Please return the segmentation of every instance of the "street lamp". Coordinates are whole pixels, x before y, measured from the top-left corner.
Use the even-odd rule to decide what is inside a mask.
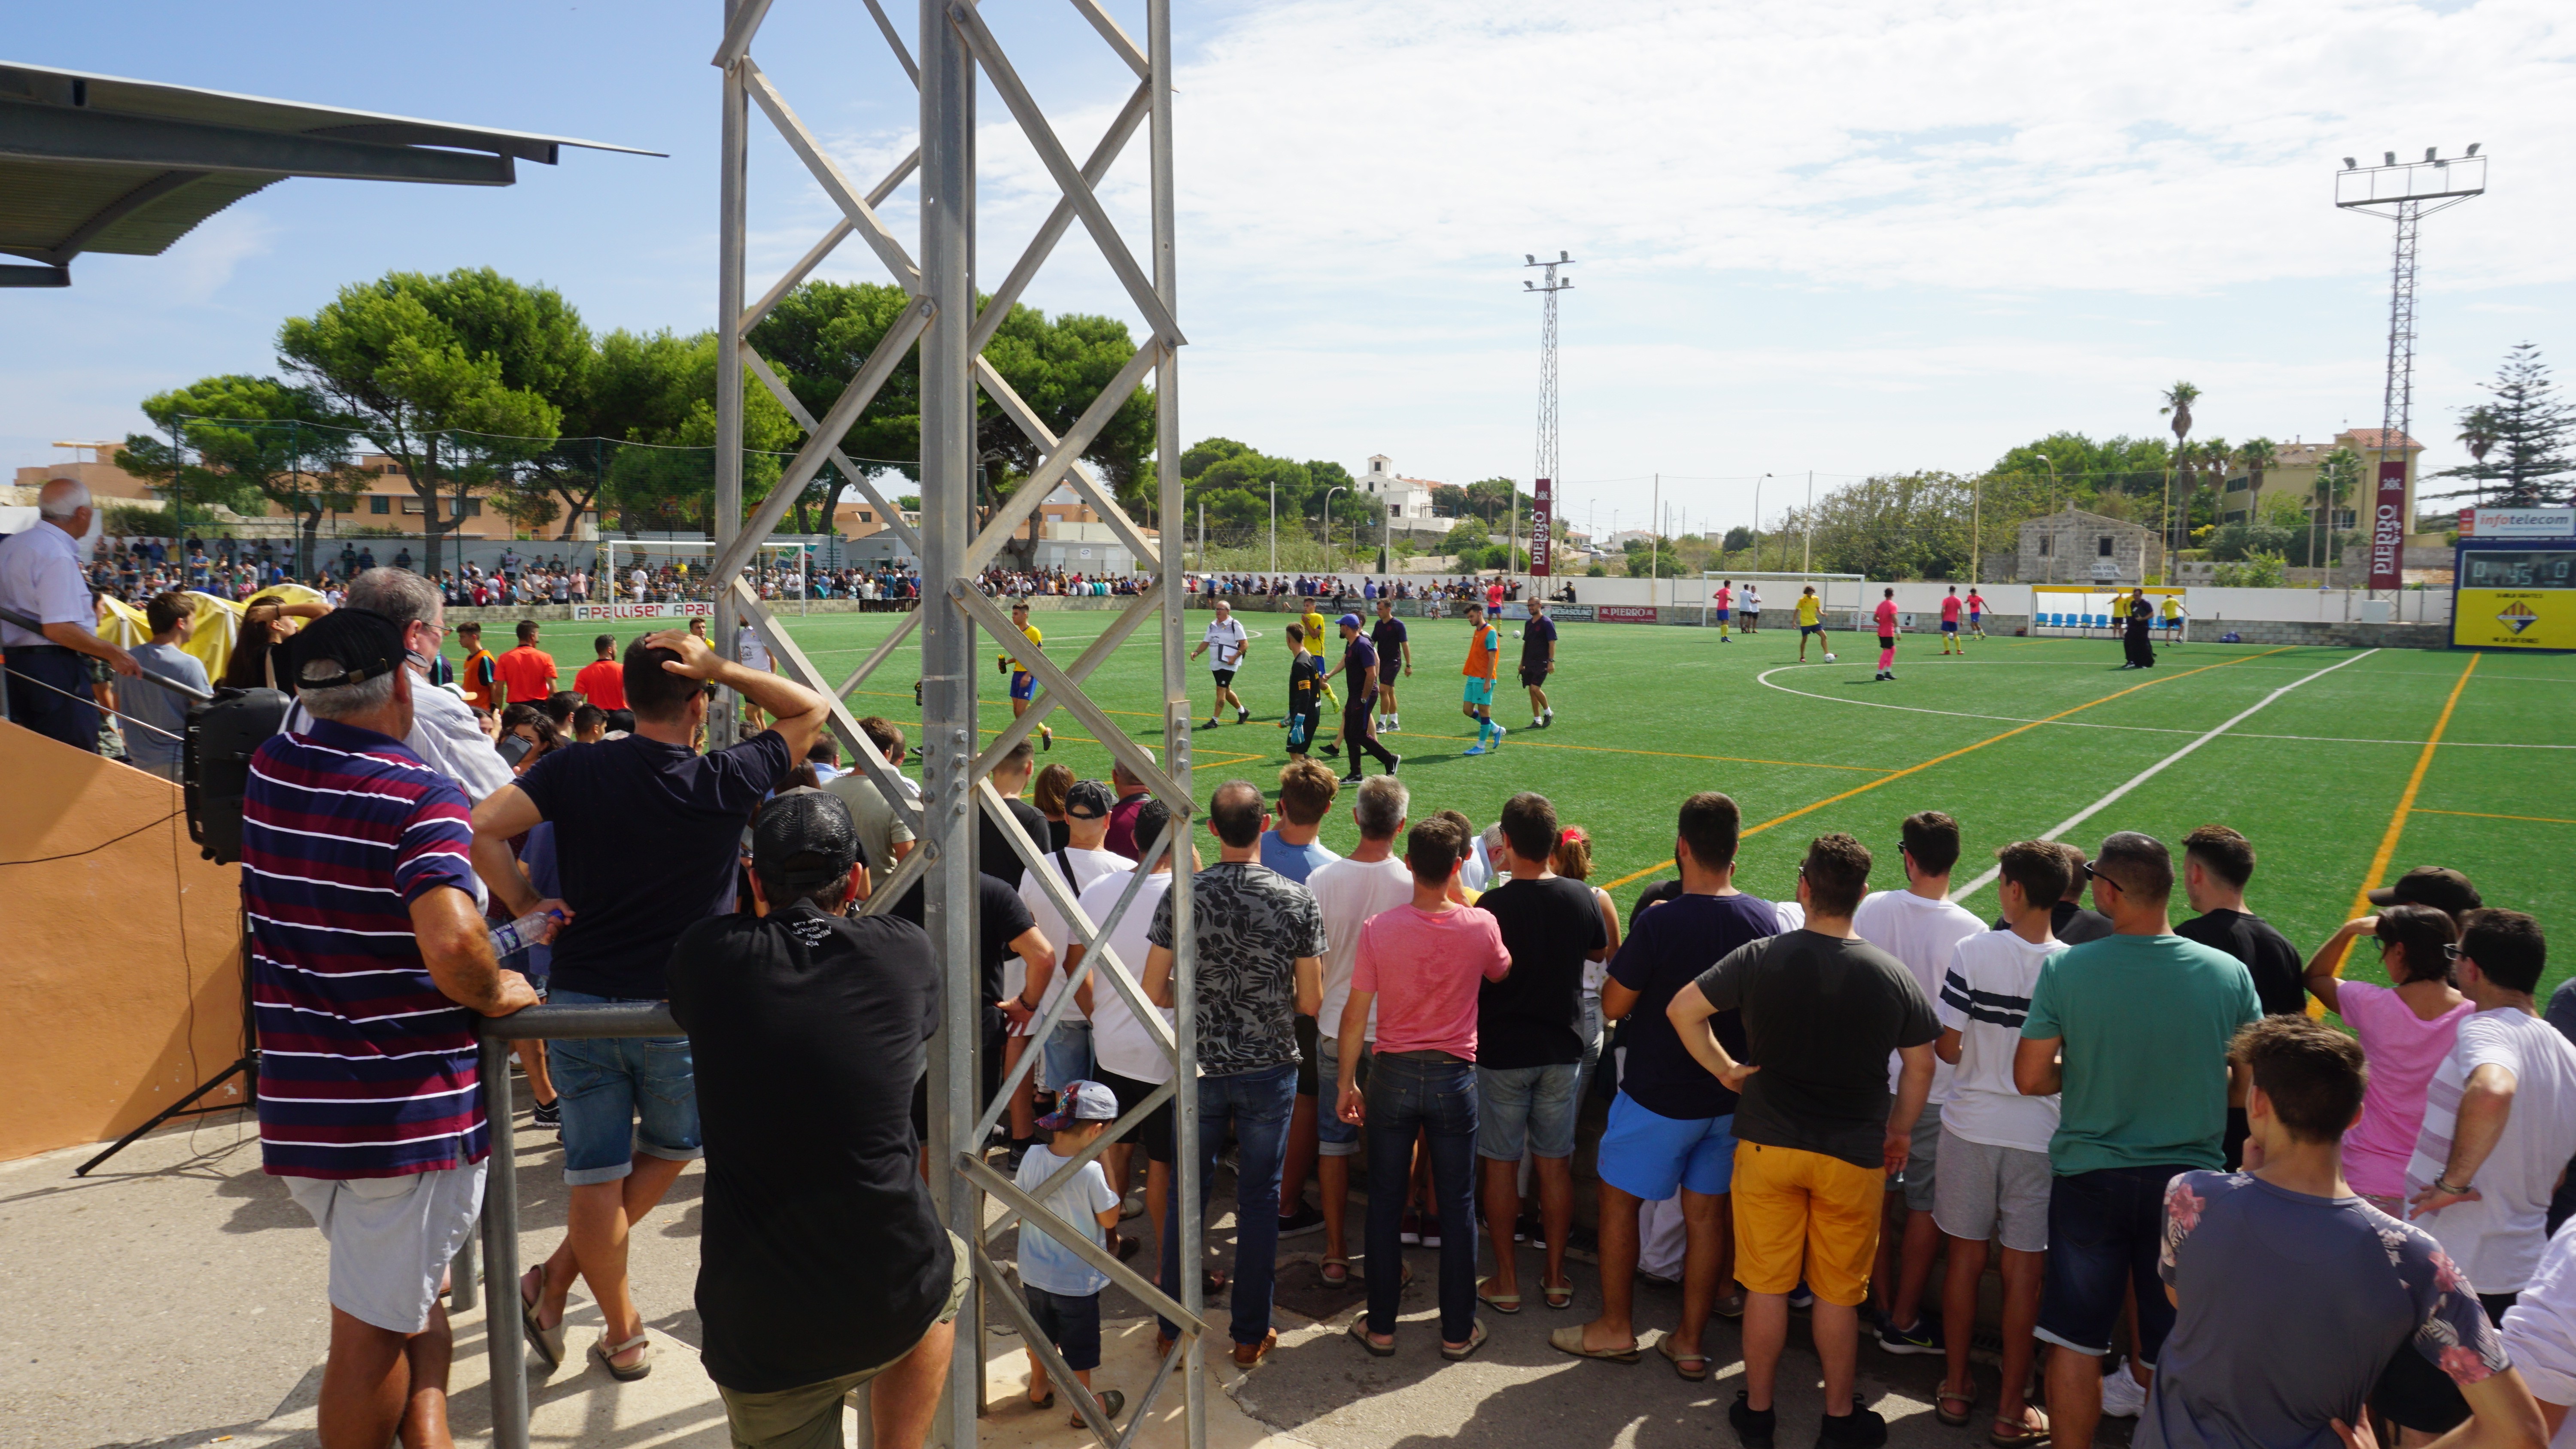
[[[1327,573],[1334,572],[1330,520],[1330,505],[1333,494],[1350,490],[1347,486],[1337,485],[1328,489],[1323,505],[1323,526],[1327,557]]]

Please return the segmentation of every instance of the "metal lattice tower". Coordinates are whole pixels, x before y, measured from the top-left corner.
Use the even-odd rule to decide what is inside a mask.
[[[1559,268],[1576,264],[1562,249],[1557,260],[1541,262],[1532,254],[1524,254],[1527,267],[1543,269],[1543,280],[1535,283],[1524,279],[1525,291],[1543,296],[1539,409],[1533,479],[1546,478],[1561,486],[1560,461],[1559,353],[1558,292],[1574,287],[1570,279],[1560,280]],[[1515,494],[1514,515],[1506,554],[1507,572],[1519,546]]]
[[[966,1243],[979,1288],[958,1316],[958,1350],[932,1442],[950,1449],[971,1445],[983,1405],[984,1307],[1003,1309],[1103,1444],[1123,1449],[1177,1373],[1186,1399],[1186,1443],[1200,1449],[1206,1436],[1203,1292],[1199,1273],[1183,1272],[1177,1301],[1041,1205],[1113,1139],[1128,1136],[1167,1100],[1175,1104],[1177,1202],[1197,1202],[1201,1164],[1195,1094],[1172,1089],[1196,1080],[1194,933],[1190,921],[1192,805],[1187,677],[1178,548],[1183,514],[1179,444],[1170,0],[1143,0],[1147,33],[1140,47],[1097,0],[1071,2],[1139,82],[1085,159],[1070,155],[974,0],[919,0],[912,48],[878,0],[866,6],[920,102],[919,146],[867,190],[852,183],[750,54],[773,0],[723,0],[723,39],[711,62],[723,71],[718,330],[735,345],[719,351],[716,501],[718,639],[744,618],[765,638],[780,668],[831,699],[831,731],[914,831],[920,846],[875,886],[864,911],[881,912],[923,882],[926,930],[945,975],[944,1020],[929,1057],[931,1191],[944,1225]],[[977,809],[993,821],[1064,919],[1098,985],[1118,992],[1172,1062],[1172,1077],[1031,1196],[984,1164],[979,1147],[1075,997],[1068,989],[1034,1025],[1028,1051],[989,1102],[979,1099],[980,1006],[976,993]],[[1097,925],[1085,915],[984,777],[1056,709],[1069,710],[1173,815],[1164,836],[1148,845],[1134,882],[1170,853],[1175,1021],[1168,1028],[1138,984],[1144,962],[1121,962],[1106,937],[1140,895],[1134,884]],[[837,466],[923,562],[921,603],[845,681],[826,681],[740,574],[756,549],[825,464]],[[1049,1226],[1049,1233],[1182,1329],[1121,1431],[1101,1420],[990,1255],[994,1244],[1022,1218]],[[981,354],[1076,221],[1123,288],[1146,333],[1132,358],[1060,437]],[[1069,663],[1032,650],[978,581],[1018,527],[1057,486],[1071,486],[1156,580]],[[856,235],[912,299],[821,419],[808,411],[748,340],[757,323],[838,246]],[[979,83],[998,95],[1062,196],[980,310],[976,269],[976,104]],[[842,215],[804,256],[755,300],[746,300],[747,136],[755,104]],[[919,347],[921,526],[912,528],[838,443],[914,347]],[[841,702],[918,632],[922,683],[922,789],[917,803]],[[1159,536],[1150,540],[1080,457],[1149,373],[1154,383]],[[1150,621],[1160,656],[1162,756],[1131,737],[1083,692],[1083,680]],[[758,509],[743,515],[741,451],[745,368],[790,412],[808,438]],[[1035,443],[1043,461],[977,526],[975,425],[979,393]],[[1023,660],[1041,689],[1030,710],[978,749],[976,637],[979,628]],[[1140,263],[1095,191],[1138,130],[1149,122],[1150,256]],[[917,183],[921,226],[916,257],[876,211],[908,179]],[[1201,1255],[1202,1216],[1180,1212],[1179,1260],[1194,1265]]]
[[[2393,454],[2400,457],[2411,420],[2412,375],[2416,334],[2416,302],[2420,224],[2424,217],[2483,194],[2487,162],[2473,143],[2461,158],[2443,159],[2430,147],[2421,162],[2399,163],[2394,152],[2385,152],[2382,166],[2363,168],[2348,156],[2336,179],[2336,207],[2393,220],[2395,227],[2391,274],[2391,296],[2379,461],[2383,466]]]

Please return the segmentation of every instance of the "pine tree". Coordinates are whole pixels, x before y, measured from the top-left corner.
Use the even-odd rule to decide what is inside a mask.
[[[2512,348],[2488,389],[2493,400],[2461,413],[2464,440],[2474,434],[2484,446],[2471,445],[2472,463],[2444,470],[2436,476],[2471,480],[2471,484],[2444,496],[2458,497],[2474,493],[2486,504],[2503,507],[2565,506],[2576,494],[2576,458],[2569,450],[2576,441],[2576,408],[2561,398],[2536,345],[2527,342]]]

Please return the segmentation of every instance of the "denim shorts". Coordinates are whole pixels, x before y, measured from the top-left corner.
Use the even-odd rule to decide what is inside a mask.
[[[1526,1150],[1538,1158],[1565,1159],[1574,1153],[1580,1062],[1515,1068],[1476,1068],[1479,1107],[1478,1156],[1491,1160],[1518,1162]]]
[[[1045,1043],[1043,1066],[1045,1085],[1049,1090],[1058,1089],[1076,1080],[1094,1080],[1093,1032],[1090,1023],[1066,1018],[1058,1022]]]
[[[1600,1179],[1642,1200],[1667,1201],[1680,1189],[1707,1196],[1727,1194],[1732,1184],[1736,1142],[1732,1134],[1733,1114],[1706,1119],[1670,1119],[1653,1112],[1623,1092],[1615,1098],[1597,1154]]]
[[[2177,1315],[2165,1294],[2157,1263],[2162,1249],[2164,1192],[2170,1179],[2191,1165],[2101,1169],[2053,1178],[2047,1218],[2047,1252],[2041,1308],[2035,1331],[2039,1338],[2084,1355],[2108,1354],[2126,1293],[2135,1290],[2139,1330],[2132,1357],[2152,1368]]]
[[[1102,1340],[1099,1293],[1080,1296],[1058,1294],[1023,1284],[1023,1294],[1038,1328],[1063,1356],[1067,1367],[1077,1373],[1095,1369],[1100,1365]]]
[[[703,1157],[690,1046],[686,1037],[572,1038],[549,1041],[549,1064],[561,1107],[565,1182],[575,1186],[619,1181],[632,1171],[632,1158],[639,1154],[678,1162]],[[552,994],[553,1004],[599,1004],[623,1000],[558,988]]]
[[[1339,1036],[1326,1034],[1318,1039],[1316,1054],[1318,1085],[1316,1118],[1319,1156],[1356,1157],[1362,1153],[1361,1128],[1341,1120],[1338,1114],[1339,1088]],[[1365,1094],[1371,1073],[1372,1047],[1364,1039],[1360,1060],[1355,1071],[1355,1082]]]

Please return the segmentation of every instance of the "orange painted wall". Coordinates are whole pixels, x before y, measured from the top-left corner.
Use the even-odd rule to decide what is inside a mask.
[[[0,723],[0,995],[11,1007],[11,1046],[0,1058],[0,1160],[118,1137],[175,1101],[240,1054],[241,1020],[238,869],[207,862],[187,839],[180,788],[136,769]],[[242,1104],[248,1097],[237,1077],[197,1105]]]

